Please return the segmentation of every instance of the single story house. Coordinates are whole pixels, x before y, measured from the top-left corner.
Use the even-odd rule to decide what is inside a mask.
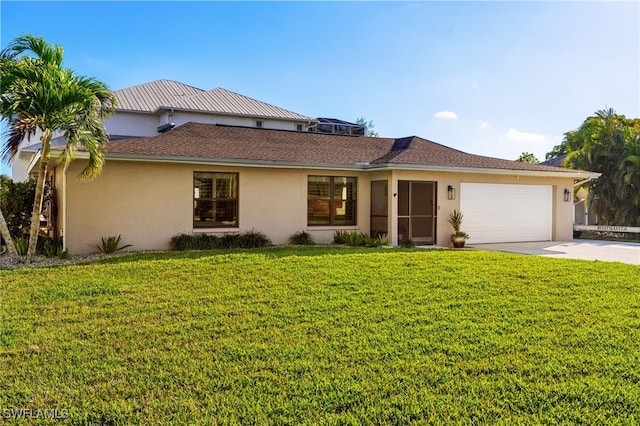
[[[171,238],[180,233],[222,234],[252,230],[263,232],[276,244],[285,244],[293,233],[305,230],[319,243],[331,243],[335,230],[354,230],[371,234],[386,233],[394,245],[409,238],[418,244],[448,246],[452,230],[446,220],[450,210],[459,209],[465,214],[462,229],[470,235],[469,243],[571,240],[573,219],[573,185],[575,180],[598,177],[594,173],[506,160],[470,154],[415,136],[396,139],[326,134],[316,132],[188,122],[153,136],[111,140],[106,147],[106,162],[101,176],[89,183],[75,179],[86,160],[86,153],[80,152],[65,172],[52,161],[49,180],[56,208],[50,216],[51,224],[71,253],[93,252],[102,237],[117,235],[134,250],[167,249]]]

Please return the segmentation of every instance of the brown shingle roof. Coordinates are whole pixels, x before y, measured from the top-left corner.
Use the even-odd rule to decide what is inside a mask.
[[[295,163],[307,165],[321,165],[352,166],[365,164],[376,165],[394,165],[446,167],[565,172],[577,172],[556,167],[538,165],[470,154],[414,136],[401,139],[360,137],[277,130],[237,127],[196,123],[187,123],[166,133],[151,137],[112,141],[107,143],[107,156],[189,158],[222,161],[227,160],[252,162]]]

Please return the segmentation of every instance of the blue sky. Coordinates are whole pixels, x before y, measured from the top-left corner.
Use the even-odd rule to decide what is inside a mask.
[[[522,151],[533,152],[539,159],[588,116],[608,106],[629,117],[640,117],[640,4],[636,2],[199,2],[0,2],[1,46],[28,32],[64,46],[66,65],[82,75],[99,78],[114,90],[162,78],[180,81],[204,89],[222,87],[302,114],[353,120],[360,116],[373,121],[381,136],[398,137],[416,135],[471,153],[515,160]],[[2,165],[2,173],[9,174],[8,166]]]

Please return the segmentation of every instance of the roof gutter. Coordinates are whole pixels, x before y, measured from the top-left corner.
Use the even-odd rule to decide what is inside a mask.
[[[391,163],[389,164],[374,165],[369,168],[373,170],[385,169],[402,170],[413,170],[418,171],[422,170],[446,172],[465,173],[482,173],[498,175],[536,176],[544,175],[550,177],[560,177],[587,178],[590,180],[599,177],[599,173],[584,171],[566,169],[566,171],[536,170],[508,169],[469,167],[459,167],[432,165],[397,164]]]

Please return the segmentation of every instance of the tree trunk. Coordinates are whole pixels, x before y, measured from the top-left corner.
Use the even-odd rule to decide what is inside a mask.
[[[0,233],[6,244],[9,256],[13,259],[17,258],[18,255],[13,241],[11,237],[6,221],[0,208]]]
[[[50,154],[50,144],[52,136],[51,130],[45,129],[41,138],[42,143],[41,156],[35,191],[34,203],[33,208],[30,226],[30,231],[29,244],[26,259],[27,262],[32,262],[34,258],[37,246],[39,229],[40,227],[40,217],[42,208],[44,191],[46,182],[46,177],[48,162]]]

